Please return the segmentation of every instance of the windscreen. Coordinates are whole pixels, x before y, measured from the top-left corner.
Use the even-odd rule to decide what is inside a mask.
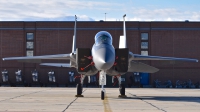
[[[107,44],[112,45],[112,38],[110,34],[111,33],[109,33],[105,31],[100,31],[102,32],[98,32],[95,36],[95,44],[98,45],[103,44]]]

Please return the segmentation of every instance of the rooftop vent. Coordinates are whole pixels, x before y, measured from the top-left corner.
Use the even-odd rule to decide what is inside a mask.
[[[185,20],[185,22],[189,22],[189,20]]]
[[[104,22],[104,20],[100,20],[100,22]]]

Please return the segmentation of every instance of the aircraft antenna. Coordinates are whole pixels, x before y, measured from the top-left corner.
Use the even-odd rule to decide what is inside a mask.
[[[106,20],[106,14],[108,13],[105,13],[105,22]]]

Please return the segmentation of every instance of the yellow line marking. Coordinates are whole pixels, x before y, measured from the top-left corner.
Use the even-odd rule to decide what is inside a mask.
[[[105,92],[105,97],[103,101],[104,108],[104,112],[112,112],[111,107],[110,109],[109,101],[108,101],[106,93]]]

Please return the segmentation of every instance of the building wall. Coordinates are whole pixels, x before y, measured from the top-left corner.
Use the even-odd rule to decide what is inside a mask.
[[[128,46],[131,51],[136,54],[140,54],[141,50],[141,33],[149,33],[149,55],[167,56],[174,57],[180,57],[195,58],[200,59],[200,48],[199,44],[200,40],[200,22],[126,22],[127,30],[127,40]],[[73,39],[74,29],[74,22],[66,22],[60,21],[62,22],[0,22],[0,58],[6,57],[25,56],[26,54],[26,33],[34,32],[34,55],[42,55],[59,54],[70,53]],[[162,61],[147,61],[145,62],[160,69],[160,71],[151,75],[150,81],[152,84],[154,80],[158,79],[164,81],[169,79],[174,82],[179,79],[180,80],[186,80],[191,79],[195,82],[200,81],[200,63],[186,62]],[[77,22],[77,48],[91,48],[94,43],[94,37],[97,32],[102,31],[106,31],[110,32],[113,38],[113,43],[114,47],[118,47],[119,43],[119,39],[120,35],[123,35],[123,22]],[[15,82],[15,76],[14,72],[18,69],[22,69],[24,76],[27,81],[31,81],[31,71],[36,68],[40,74],[40,78],[42,82],[47,83],[48,81],[48,77],[47,72],[53,69],[56,73],[56,78],[60,84],[64,84],[68,83],[68,72],[76,69],[66,68],[60,68],[41,66],[37,64],[23,63],[19,63],[15,61],[0,61],[0,70],[6,69],[9,70],[10,77],[12,82]],[[67,61],[60,61],[54,60],[48,62],[69,62]]]

